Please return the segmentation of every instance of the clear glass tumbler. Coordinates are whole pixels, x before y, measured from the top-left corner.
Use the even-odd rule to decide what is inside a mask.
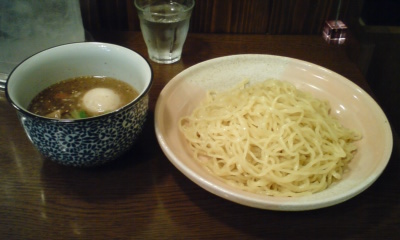
[[[181,58],[182,50],[187,36],[192,10],[195,4],[195,0],[135,0],[134,2],[139,16],[141,29],[148,51],[149,57],[152,61],[163,64],[170,64],[179,61]]]

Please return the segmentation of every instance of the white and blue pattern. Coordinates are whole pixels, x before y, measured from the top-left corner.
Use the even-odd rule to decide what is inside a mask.
[[[86,119],[67,122],[63,121],[47,119],[38,117],[26,116],[20,110],[18,113],[21,122],[30,139],[33,143],[45,157],[64,165],[82,167],[88,167],[100,165],[115,159],[128,150],[133,144],[142,130],[143,125],[146,120],[148,108],[148,95],[145,95],[136,102],[123,108],[116,112],[93,118]]]

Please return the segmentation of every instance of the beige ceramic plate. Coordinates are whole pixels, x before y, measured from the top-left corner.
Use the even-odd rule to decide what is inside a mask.
[[[162,91],[157,102],[155,113],[155,126],[157,138],[162,149],[171,162],[186,176],[201,187],[214,194],[231,201],[256,208],[287,211],[297,211],[314,209],[326,207],[340,203],[349,199],[360,193],[372,184],[379,176],[386,166],[391,154],[393,143],[391,129],[385,114],[377,104],[367,93],[347,79],[325,68],[304,61],[283,57],[267,55],[234,55],[214,59],[200,63],[183,71],[171,80]],[[357,129],[362,133],[363,139],[357,143],[359,150],[350,165],[350,170],[342,180],[323,191],[306,197],[272,197],[249,193],[235,188],[224,183],[205,170],[193,159],[185,141],[178,130],[178,118],[190,114],[204,96],[206,91],[210,89],[222,90],[231,87],[244,79],[252,81],[261,81],[271,78],[292,82],[298,89],[312,93],[316,97],[329,100],[332,108],[332,113],[347,127]]]

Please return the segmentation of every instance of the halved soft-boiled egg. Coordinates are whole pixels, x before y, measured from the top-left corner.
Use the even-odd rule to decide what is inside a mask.
[[[119,95],[112,90],[111,89],[103,88],[95,88],[86,92],[86,93],[82,98],[82,104],[86,111],[93,113],[102,113],[116,110],[120,107],[121,103],[121,100]]]

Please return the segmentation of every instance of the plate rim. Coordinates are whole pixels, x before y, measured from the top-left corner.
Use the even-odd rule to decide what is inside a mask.
[[[346,201],[361,193],[371,186],[380,176],[383,172],[388,164],[393,150],[393,139],[391,127],[386,115],[378,103],[363,89],[355,83],[340,74],[322,66],[309,62],[300,59],[283,56],[266,54],[234,54],[210,59],[196,64],[183,70],[173,77],[162,89],[156,103],[154,118],[154,125],[157,140],[163,152],[170,162],[182,173],[193,182],[205,190],[224,199],[243,205],[259,209],[285,211],[301,211],[318,209],[332,206]],[[160,130],[158,121],[158,115],[161,114],[161,101],[165,93],[169,91],[176,84],[183,81],[181,77],[191,71],[204,66],[215,62],[229,60],[233,58],[275,58],[281,61],[286,61],[293,62],[322,70],[340,79],[341,83],[356,90],[366,98],[373,106],[377,110],[381,113],[380,116],[387,124],[385,126],[387,140],[390,144],[385,149],[382,153],[386,153],[383,161],[373,176],[369,176],[363,185],[354,187],[346,194],[342,194],[338,197],[329,198],[328,201],[322,201],[318,199],[304,203],[300,205],[295,202],[286,201],[282,204],[272,204],[268,202],[264,202],[265,198],[281,198],[279,197],[265,196],[258,194],[250,193],[237,189],[239,193],[230,191],[223,187],[221,187],[208,181],[180,161],[176,155],[172,152]],[[247,196],[241,195],[240,192],[246,193]],[[258,198],[251,198],[251,196],[258,196]],[[288,199],[286,196],[282,198]]]

